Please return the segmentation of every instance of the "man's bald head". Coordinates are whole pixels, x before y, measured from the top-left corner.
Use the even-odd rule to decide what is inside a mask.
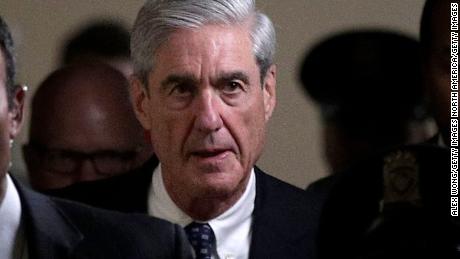
[[[150,154],[150,148],[146,144],[142,128],[136,119],[129,100],[128,82],[122,74],[109,66],[101,64],[90,64],[65,67],[54,72],[40,85],[32,101],[32,110],[29,140],[29,144],[24,150],[32,186],[38,189],[59,188],[79,181],[100,179],[116,174],[124,172],[144,162]],[[110,172],[106,173],[104,168],[100,168],[85,155],[94,154],[102,160],[109,160],[107,157],[135,153],[140,150],[145,150],[133,161],[125,161],[123,169],[114,165],[112,171],[110,164],[106,165]],[[81,161],[77,167],[66,165],[64,160],[55,162],[63,157]],[[65,172],[71,167],[73,172]],[[48,158],[46,154],[53,155]],[[36,149],[35,155],[32,149]]]

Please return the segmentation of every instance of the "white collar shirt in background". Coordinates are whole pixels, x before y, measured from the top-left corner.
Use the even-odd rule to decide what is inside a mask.
[[[27,258],[25,243],[25,237],[21,227],[21,204],[18,192],[10,176],[7,173],[6,178],[6,192],[3,200],[0,204],[0,258],[4,259],[23,258]]]

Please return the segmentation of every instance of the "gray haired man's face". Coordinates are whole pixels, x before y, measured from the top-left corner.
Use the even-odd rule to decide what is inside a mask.
[[[275,105],[275,68],[271,67],[267,72],[262,89],[259,71],[253,53],[247,25],[230,26],[206,25],[198,29],[189,30],[185,29],[175,31],[156,53],[155,68],[149,76],[149,93],[138,91],[134,95],[138,117],[145,128],[149,130],[154,148],[162,164],[166,186],[173,186],[189,191],[191,195],[230,195],[243,191],[246,186],[250,171],[262,152],[266,126]]]

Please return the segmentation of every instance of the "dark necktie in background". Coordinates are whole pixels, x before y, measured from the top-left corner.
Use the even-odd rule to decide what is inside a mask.
[[[214,233],[210,225],[206,223],[201,223],[193,222],[185,227],[185,231],[192,246],[195,252],[196,259],[211,259],[211,256],[215,242],[215,238]]]

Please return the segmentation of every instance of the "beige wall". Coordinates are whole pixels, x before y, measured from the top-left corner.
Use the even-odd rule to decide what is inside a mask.
[[[423,0],[264,0],[258,0],[258,6],[268,14],[274,22],[277,30],[278,42],[277,62],[278,66],[278,105],[270,125],[267,146],[259,164],[263,169],[284,180],[301,187],[324,175],[327,170],[322,157],[320,126],[316,109],[303,95],[299,87],[297,77],[298,65],[306,49],[320,39],[337,31],[364,27],[369,28],[387,28],[409,33],[416,38]],[[0,0],[0,13],[12,28],[17,45],[19,77],[19,81],[27,84],[31,87],[30,96],[33,92],[35,87],[55,66],[61,41],[73,30],[87,20],[97,17],[117,16],[131,24],[138,9],[142,4],[143,0]],[[23,133],[16,142],[14,150],[14,170],[18,175],[25,170],[20,153],[20,144],[26,140],[27,124]],[[333,72],[333,66],[331,66],[331,76]]]

